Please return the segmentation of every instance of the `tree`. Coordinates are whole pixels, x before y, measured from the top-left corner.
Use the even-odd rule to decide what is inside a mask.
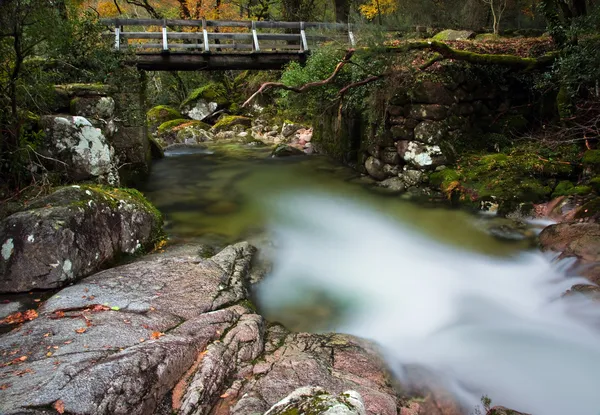
[[[397,0],[371,0],[370,2],[359,6],[359,10],[363,16],[369,20],[372,20],[377,17],[379,24],[382,24],[382,15],[388,15],[393,13],[397,10],[398,4]]]
[[[508,0],[482,0],[485,4],[489,5],[492,14],[493,20],[493,32],[496,36],[499,34],[501,18],[507,6]]]

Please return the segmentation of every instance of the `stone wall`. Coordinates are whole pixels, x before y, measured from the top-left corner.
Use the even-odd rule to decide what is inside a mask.
[[[151,163],[151,142],[148,135],[145,117],[144,83],[142,79],[138,84],[130,86],[126,92],[113,90],[105,85],[74,84],[57,86],[56,90],[59,98],[56,110],[61,113],[69,111],[70,115],[85,117],[95,127],[100,129],[110,145],[114,148],[115,162],[118,168],[121,185],[133,186],[148,174]]]
[[[457,64],[447,69],[447,73],[417,79],[410,87],[387,85],[376,107],[382,110],[355,112],[332,107],[315,124],[315,140],[320,150],[345,162],[381,181],[391,179],[399,184],[404,181],[405,187],[414,186],[415,177],[426,177],[428,171],[434,171],[454,162],[464,151],[480,150],[497,151],[510,140],[510,135],[525,130],[528,125],[528,119],[532,119],[535,99],[526,84],[511,76],[492,77]]]

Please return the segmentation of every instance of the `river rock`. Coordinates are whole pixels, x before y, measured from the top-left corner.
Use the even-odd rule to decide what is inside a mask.
[[[362,400],[362,398],[359,393],[355,391],[347,391],[336,396],[332,396],[322,388],[318,387],[307,386],[295,390],[268,410],[264,415],[281,415],[293,413],[314,413],[332,415],[367,415]]]
[[[383,149],[382,149],[380,154],[380,158],[382,162],[388,164],[395,165],[399,164],[400,160],[400,157],[397,151],[396,147],[387,147]]]
[[[400,155],[406,163],[410,164],[418,168],[430,168],[432,169],[439,165],[446,164],[447,161],[442,152],[440,147],[436,145],[429,145],[414,141],[412,141],[407,143],[406,148],[399,149]]]
[[[248,270],[254,249],[245,242],[229,247],[209,260],[192,254],[176,256],[168,255],[152,256],[136,262],[99,273],[57,293],[40,308],[38,318],[25,324],[18,330],[2,335],[0,345],[0,379],[8,386],[0,389],[0,414],[47,413],[47,408],[58,407],[65,413],[143,415],[152,413],[165,394],[174,388],[190,369],[195,369],[211,343],[230,346],[224,333],[229,332],[233,342],[243,349],[252,334],[244,333],[249,321],[262,323],[262,319],[242,305],[233,305],[245,295],[236,285]],[[254,353],[239,353],[239,357],[256,355],[262,346],[258,344]]]
[[[369,175],[374,178],[378,180],[385,180],[389,175],[385,173],[383,169],[384,165],[380,160],[372,156],[367,159],[365,163],[365,167]]]
[[[281,133],[283,137],[287,138],[291,136],[301,129],[304,128],[302,125],[294,123],[290,123],[284,122],[282,127],[281,129]],[[276,130],[279,131],[279,129]]]
[[[60,189],[46,197],[33,201],[28,210],[15,213],[0,222],[0,243],[2,247],[0,259],[0,292],[22,292],[34,289],[52,289],[62,287],[100,269],[124,254],[133,254],[151,246],[160,234],[162,217],[136,190],[107,189],[90,186],[71,186]]]
[[[577,265],[583,265],[579,273],[595,283],[600,283],[600,224],[592,222],[564,222],[546,227],[539,235],[539,242],[543,250],[548,250],[561,253],[561,257],[572,257],[577,258]]]
[[[307,154],[303,151],[293,146],[284,144],[280,144],[275,147],[275,148],[272,153],[272,157],[284,157],[302,155]]]
[[[405,190],[406,189],[406,185],[403,179],[399,177],[392,177],[379,182],[378,185],[380,186],[395,192],[401,192]]]
[[[39,317],[0,337],[0,377],[5,387],[0,388],[0,414],[42,414],[59,407],[64,413],[93,414],[140,415],[156,413],[248,415],[267,411],[299,388],[309,386],[319,387],[330,394],[327,400],[336,408],[351,402],[355,413],[397,415],[398,396],[390,385],[390,376],[373,343],[346,335],[291,333],[278,324],[267,325],[246,299],[255,249],[247,243],[243,242],[226,248],[209,259],[202,258],[193,246],[184,246],[93,275],[57,293],[38,309]]]
[[[95,180],[115,186],[119,186],[119,178],[114,159],[114,151],[100,129],[93,126],[86,118],[79,116],[52,116],[43,116],[41,120],[46,136],[41,151],[45,156],[56,160],[56,163],[50,163],[55,170],[64,171],[70,180]]]

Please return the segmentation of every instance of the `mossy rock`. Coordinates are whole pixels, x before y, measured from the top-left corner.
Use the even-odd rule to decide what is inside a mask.
[[[505,134],[522,132],[527,128],[529,123],[523,115],[519,114],[507,114],[499,119],[497,124],[501,130],[498,132]]]
[[[464,40],[471,39],[475,37],[475,33],[471,31],[465,30],[457,30],[447,29],[449,30],[444,30],[436,34],[432,39],[440,41],[444,41],[451,40],[449,41],[460,40]]]
[[[105,84],[97,83],[93,83],[89,84],[85,83],[74,83],[72,84],[68,84],[58,85],[54,86],[58,93],[64,93],[71,97],[78,97],[101,96],[106,96],[110,94],[110,86]]]
[[[566,180],[558,183],[553,192],[552,195],[553,198],[561,196],[565,196],[570,195],[571,190],[575,187],[573,183],[570,181]]]
[[[592,189],[598,193],[600,193],[600,176],[597,176],[588,181],[588,185],[592,187]]]
[[[202,99],[211,102],[216,102],[220,108],[228,105],[229,101],[227,97],[227,91],[223,85],[211,82],[198,88],[194,89],[181,105],[182,109],[193,107],[198,100]]]
[[[159,126],[168,121],[183,119],[182,114],[174,108],[164,105],[160,105],[152,108],[146,113],[147,123],[148,127],[153,131]]]
[[[597,167],[595,168],[600,167],[600,150],[589,150],[584,153],[583,160],[582,160],[584,165],[586,166]]]
[[[483,33],[481,34],[477,34],[474,39],[477,41],[485,42],[488,41],[496,41],[500,39],[500,36],[492,33]]]
[[[437,172],[432,173],[429,177],[429,181],[431,185],[438,187],[442,190],[448,189],[452,183],[460,180],[461,176],[457,171],[452,169],[447,168]]]
[[[155,137],[157,142],[164,148],[173,144],[178,143],[178,135],[181,130],[191,127],[195,129],[202,129],[207,131],[211,128],[209,125],[201,121],[185,119],[178,119],[174,120],[168,121],[159,126]]]
[[[245,127],[251,127],[252,121],[249,117],[230,115],[225,115],[227,116],[222,116],[212,128],[212,131],[216,133],[223,131],[230,130],[233,126],[237,125],[241,125]]]

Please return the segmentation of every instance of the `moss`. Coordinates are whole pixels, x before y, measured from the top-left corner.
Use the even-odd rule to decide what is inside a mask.
[[[160,125],[168,121],[179,119],[184,119],[180,112],[175,109],[165,105],[160,105],[152,108],[146,113],[146,115],[148,126],[153,127]]]
[[[108,95],[110,92],[110,86],[105,84],[97,83],[90,84],[82,83],[74,83],[70,84],[56,85],[55,88],[66,93],[71,96],[91,96]]]
[[[226,116],[222,116],[212,128],[216,132],[227,130],[236,125],[251,126],[251,119],[243,116],[228,115]]]
[[[171,130],[176,127],[180,126],[184,124],[191,123],[192,121],[188,119],[177,119],[173,120],[167,121],[159,125],[157,131],[160,135],[161,134],[170,130]]]
[[[456,170],[450,169],[447,168],[438,172],[432,173],[429,177],[430,183],[434,186],[438,187],[443,190],[448,188],[451,184],[453,182],[460,180],[461,176]]]
[[[74,97],[76,98],[71,99],[69,103],[69,108],[71,116],[72,115],[76,115],[77,113],[77,109],[78,101],[81,99],[78,97]]]
[[[555,188],[552,194],[552,197],[556,197],[569,195],[571,191],[574,187],[573,183],[567,180],[566,180],[559,182],[557,186]]]
[[[589,166],[600,166],[600,150],[589,150],[584,153],[583,160],[582,160],[584,165]]]
[[[595,192],[600,193],[600,176],[596,176],[598,177],[595,177],[590,180],[589,179],[588,185],[592,187]]]
[[[193,105],[197,100],[202,99],[212,102],[216,102],[220,106],[225,106],[228,104],[227,93],[223,85],[215,83],[209,83],[193,90],[183,103],[181,104],[181,108]]]
[[[522,131],[527,128],[528,124],[527,119],[523,115],[519,114],[509,114],[502,117],[498,122],[498,124],[501,129],[502,133],[513,133],[517,132]]]
[[[591,186],[583,185],[579,185],[574,187],[570,190],[570,195],[586,195],[592,192],[592,188]]]

